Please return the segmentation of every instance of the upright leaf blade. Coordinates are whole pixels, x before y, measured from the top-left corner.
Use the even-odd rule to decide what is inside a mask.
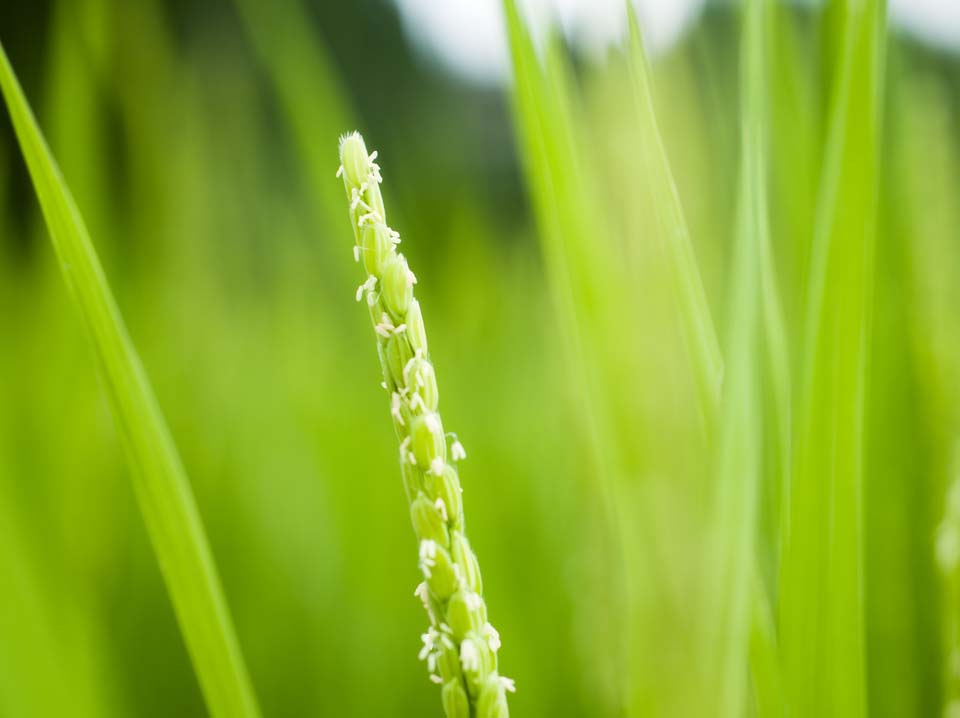
[[[697,381],[702,413],[708,420],[715,416],[723,377],[723,359],[677,189],[657,123],[653,100],[650,75],[637,18],[632,4],[626,3],[630,33],[629,44],[631,77],[634,103],[639,124],[637,131],[638,141],[648,158],[646,163],[650,174],[646,187],[661,194],[654,203],[666,251],[669,257],[676,288],[676,295],[684,338]]]
[[[116,422],[130,462],[136,494],[210,712],[221,718],[255,718],[259,712],[214,563],[186,475],[145,373],[125,327],[77,207],[47,147],[3,49],[0,46],[0,85],[69,289],[92,340]]]
[[[780,613],[785,687],[790,714],[861,717],[866,714],[862,548],[863,444],[864,398],[868,365],[867,344],[870,310],[878,167],[878,147],[883,69],[884,3],[880,0],[850,0],[842,6],[842,50],[832,103],[827,145],[808,284],[802,383],[787,512],[784,523]]]

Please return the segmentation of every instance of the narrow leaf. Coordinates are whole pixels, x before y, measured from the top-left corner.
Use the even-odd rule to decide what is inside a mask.
[[[44,140],[3,49],[0,46],[0,85],[69,289],[89,333],[120,434],[131,465],[133,481],[140,507],[210,712],[219,718],[251,718],[260,715],[195,502],[180,460],[138,356],[129,337],[77,207]]]

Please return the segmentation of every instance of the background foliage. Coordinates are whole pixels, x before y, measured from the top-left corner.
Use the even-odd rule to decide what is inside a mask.
[[[422,621],[414,545],[364,310],[352,301],[356,280],[337,166],[337,134],[357,126],[384,160],[392,218],[414,270],[443,387],[442,408],[470,452],[463,474],[472,543],[481,560],[490,613],[505,641],[500,665],[519,685],[511,704],[517,716],[713,715],[703,627],[712,531],[738,537],[737,524],[713,523],[726,487],[744,488],[744,475],[715,473],[671,282],[670,255],[653,238],[674,225],[655,214],[671,201],[644,116],[632,103],[632,57],[625,46],[598,60],[574,56],[557,37],[547,51],[550,158],[533,168],[518,99],[507,89],[465,84],[412,51],[390,3],[56,0],[0,4],[0,36],[80,208],[187,468],[263,712],[267,716],[439,714],[437,697],[415,658]],[[6,114],[0,132],[0,716],[201,716],[204,703],[143,525],[91,351],[64,287]],[[864,400],[862,528],[851,566],[862,574],[862,593],[822,577],[789,583],[793,601],[824,600],[862,620],[866,707],[875,716],[937,715],[952,680],[944,671],[952,606],[943,604],[933,551],[960,432],[960,209],[960,61],[890,33],[878,109],[875,267],[865,340],[871,349]],[[711,4],[694,29],[650,67],[657,123],[721,344],[726,351],[770,301],[759,287],[737,298],[737,249],[745,216],[758,217],[757,180],[741,177],[745,108],[739,8]],[[816,231],[823,180],[839,162],[841,207],[856,206],[871,169],[860,155],[830,159],[844,14],[773,5],[764,26],[766,207],[791,379],[799,377],[814,231],[844,233],[844,221]],[[756,529],[747,546],[774,607],[779,599],[779,489],[759,480]],[[739,436],[762,445],[763,476],[779,475],[774,378],[765,374]],[[555,244],[537,185],[552,169],[570,181]],[[848,133],[867,145],[857,113],[870,112],[855,85]],[[769,371],[760,346],[727,369]],[[847,315],[854,311],[841,283],[825,296]]]

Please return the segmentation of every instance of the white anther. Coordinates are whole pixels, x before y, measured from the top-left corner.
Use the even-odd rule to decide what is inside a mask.
[[[358,225],[361,229],[366,223],[371,222],[375,223],[382,222],[382,220],[378,212],[372,209],[364,203],[363,205],[368,211],[358,217]]]
[[[445,465],[444,460],[440,457],[435,457],[430,464],[430,470],[434,475],[438,476],[442,475]]]
[[[501,642],[499,634],[492,624],[488,623],[485,624],[482,630],[484,637],[485,637],[490,648],[493,652],[497,652],[501,646]]]
[[[430,627],[427,632],[421,635],[421,638],[423,645],[418,655],[419,660],[426,660],[435,647],[435,642],[439,635],[433,627]]]
[[[341,164],[338,168],[336,172],[335,177],[339,178],[343,175],[344,169],[343,165]]]
[[[451,457],[454,462],[462,460],[466,458],[466,454],[465,450],[463,446],[459,440],[455,440],[451,446]]]
[[[426,406],[421,396],[417,393],[413,393],[411,398],[409,402],[409,406],[412,411],[416,411],[419,409],[426,410]]]
[[[424,575],[427,579],[431,578],[431,569],[436,565],[435,560],[437,544],[432,540],[423,540],[420,545],[419,558],[419,566]]]
[[[438,675],[434,674],[429,674],[429,678],[434,684],[438,684],[439,685],[443,683],[443,679]]]
[[[360,247],[356,245],[355,245],[353,249],[353,254],[355,263],[360,261]]]
[[[351,188],[351,198],[350,211],[352,212],[356,210],[359,206],[363,206],[369,210],[369,209],[364,202],[357,188]]]
[[[446,505],[442,497],[438,497],[434,504],[438,510],[444,522],[448,522],[449,520]]]
[[[401,398],[398,393],[394,392],[391,397],[391,413],[395,419],[401,426],[405,425],[401,410]],[[406,440],[410,440],[408,436]]]
[[[429,594],[429,590],[426,582],[422,582],[415,588],[414,595],[420,599],[432,623],[436,623],[437,621],[433,609]]]
[[[460,656],[461,663],[464,671],[477,671],[479,667],[480,658],[478,650],[471,639],[466,639],[461,643]]]
[[[381,320],[374,328],[377,333],[385,338],[389,338],[391,334],[395,332],[395,328],[392,322],[386,313],[382,313]]]
[[[359,286],[356,293],[356,301],[360,302],[365,290],[369,294],[375,287],[378,279],[373,275],[369,275],[366,281]]]
[[[516,688],[515,681],[512,679],[504,676],[500,676],[499,680],[506,691],[513,693],[516,693]]]

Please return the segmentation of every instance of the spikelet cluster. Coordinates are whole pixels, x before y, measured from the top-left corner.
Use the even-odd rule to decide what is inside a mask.
[[[423,577],[414,594],[422,601],[430,622],[418,657],[426,662],[431,680],[440,685],[446,718],[506,718],[509,714],[505,692],[513,690],[513,682],[497,673],[497,653],[501,643],[497,632],[488,620],[478,563],[464,532],[462,493],[457,466],[467,455],[455,435],[445,432],[438,409],[439,399],[436,375],[430,358],[420,305],[414,295],[415,277],[402,253],[397,251],[400,235],[388,226],[380,190],[381,176],[375,152],[369,155],[361,136],[356,132],[340,138],[340,167],[337,174],[344,180],[355,241],[354,259],[364,267],[366,278],[357,290],[356,299],[367,306],[375,335],[393,422],[399,443],[400,462],[413,525],[419,544],[419,568]]]

